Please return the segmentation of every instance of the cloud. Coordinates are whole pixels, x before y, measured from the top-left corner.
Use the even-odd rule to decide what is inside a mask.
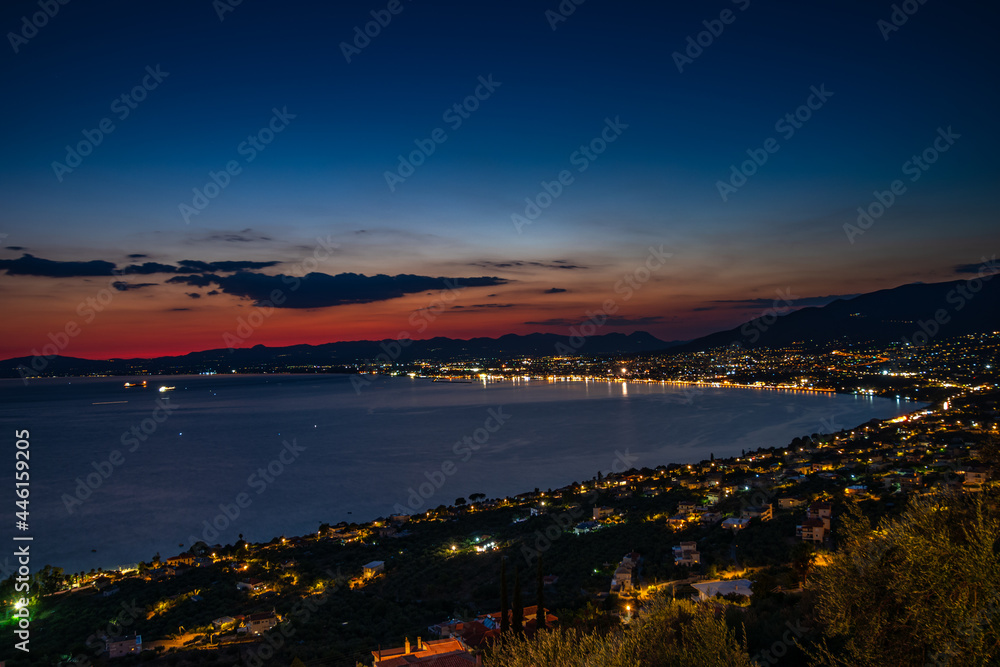
[[[278,261],[226,261],[206,262],[194,260],[182,260],[177,263],[181,266],[177,271],[179,273],[189,273],[233,272],[254,269],[268,268],[282,263]]]
[[[178,267],[171,265],[154,262],[147,262],[142,264],[133,264],[128,266],[123,269],[123,273],[128,274],[147,275],[161,273],[176,273]]]
[[[177,266],[155,262],[150,262],[130,265],[124,269],[124,273],[143,274],[170,273],[181,274],[208,273],[220,272],[228,273],[253,269],[267,268],[278,265],[281,261],[222,261],[208,262],[197,260],[180,260]]]
[[[141,253],[133,253],[126,256],[130,259],[140,259],[149,257],[149,255]]]
[[[23,251],[27,249],[26,247],[20,246],[6,246],[8,249],[16,251]]]
[[[167,280],[166,283],[179,283],[199,287],[207,287],[218,282],[221,278],[218,276],[209,274],[207,275],[198,275],[176,276]]]
[[[112,287],[118,291],[127,291],[151,286],[155,286],[159,283],[130,283],[123,281],[117,281],[112,283]]]
[[[188,297],[196,299],[201,298],[202,295],[200,293],[192,292],[187,294]]]
[[[181,260],[176,265],[157,262],[147,262],[140,264],[130,264],[118,270],[115,263],[101,260],[79,261],[63,261],[44,259],[25,253],[20,258],[12,260],[6,259],[0,260],[0,270],[6,270],[8,275],[25,275],[56,278],[167,274],[228,273],[273,267],[282,263],[278,261],[223,261],[207,262],[196,260]],[[148,255],[133,253],[129,258],[142,258]]]
[[[110,276],[115,268],[115,263],[97,260],[83,262],[79,261],[58,261],[43,259],[26,253],[16,260],[0,260],[0,269],[6,270],[9,275],[26,275],[61,278],[75,277]]]
[[[303,277],[280,275],[273,276],[252,272],[241,271],[229,276],[210,274],[172,277],[167,282],[203,287],[215,283],[221,291],[260,303],[265,302],[279,308],[320,308],[348,304],[368,303],[398,298],[408,294],[462,287],[488,286],[505,284],[507,280],[496,277],[444,278],[403,274],[392,276],[381,274],[370,276],[348,273],[334,275],[311,273]]]
[[[624,317],[608,317],[604,325],[613,327],[624,326],[634,326],[658,324],[663,322],[662,316],[647,316],[645,317],[630,318]],[[550,319],[539,321],[528,321],[523,323],[527,325],[540,326],[560,326],[564,327],[575,326],[588,322],[588,319],[550,318]]]
[[[567,292],[567,290],[562,288],[557,288],[553,287],[553,288],[548,289],[543,292],[545,294],[551,294],[562,293]]]
[[[840,299],[851,299],[859,294],[846,294],[844,295],[830,295],[791,299],[787,303],[782,297],[733,300],[714,300],[709,303],[731,305],[738,309],[748,309],[782,307],[800,308],[810,306],[824,306]]]
[[[555,260],[549,263],[533,261],[514,261],[498,262],[483,260],[476,262],[471,262],[467,265],[483,268],[494,269],[511,269],[534,268],[557,269],[575,270],[578,269],[586,269],[587,267],[568,263],[566,260]]]
[[[962,264],[954,266],[954,272],[960,274],[987,275],[996,273],[997,269],[997,262],[995,254],[992,259],[988,260],[984,257],[981,263]]]
[[[507,303],[501,304],[474,304],[467,306],[460,306],[462,305],[453,306],[453,310],[455,308],[461,309],[463,308],[476,309],[503,308],[508,308],[513,307],[517,304]]]
[[[251,228],[247,228],[239,231],[220,231],[210,232],[200,237],[204,241],[212,242],[219,241],[227,243],[248,243],[266,241],[272,241],[273,238],[264,234],[255,231]]]

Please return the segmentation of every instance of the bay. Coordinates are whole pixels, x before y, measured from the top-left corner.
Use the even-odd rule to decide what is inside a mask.
[[[886,419],[915,410],[923,404],[866,396],[780,390],[676,386],[672,384],[527,380],[484,383],[443,383],[420,378],[371,378],[371,384],[354,386],[348,376],[328,375],[146,376],[146,386],[124,387],[137,378],[60,378],[0,381],[0,418],[12,453],[15,430],[29,430],[31,486],[29,531],[15,530],[12,503],[5,536],[32,535],[33,570],[50,563],[74,572],[176,555],[197,539],[226,544],[239,538],[259,541],[314,532],[322,522],[364,521],[402,511],[422,511],[478,492],[498,498],[532,490],[555,488],[602,473],[737,455],[743,450],[786,445],[793,437],[853,427],[874,418]]]

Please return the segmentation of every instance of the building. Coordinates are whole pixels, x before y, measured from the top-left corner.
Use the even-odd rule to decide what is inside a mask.
[[[824,523],[823,519],[816,518],[808,519],[800,525],[796,527],[796,536],[800,538],[804,541],[809,541],[819,543],[823,542],[828,528]],[[829,521],[829,518],[824,521]]]
[[[593,510],[593,520],[597,521],[611,516],[614,512],[613,508],[607,507],[595,507]]]
[[[749,524],[750,520],[749,518],[739,518],[731,517],[726,519],[722,523],[722,528],[735,531],[744,529]]]
[[[791,497],[786,497],[784,498],[779,498],[778,503],[780,509],[791,509],[802,505],[803,501],[797,498]]]
[[[245,590],[254,593],[265,590],[267,586],[264,581],[256,578],[248,578],[237,583],[237,588],[240,590]]]
[[[818,502],[812,504],[809,508],[807,514],[808,518],[815,518],[828,519],[832,518],[832,504],[828,502]]]
[[[678,546],[673,547],[673,553],[676,565],[681,565],[690,566],[700,564],[700,554],[697,548],[697,543],[693,541],[683,542]]]
[[[772,503],[760,506],[749,506],[743,509],[741,514],[741,518],[758,518],[762,521],[770,521],[773,517],[773,512]]]
[[[966,490],[980,490],[983,484],[987,482],[989,478],[989,472],[981,468],[969,468],[965,470],[963,485]]]
[[[373,561],[363,565],[363,575],[366,579],[374,577],[380,573],[384,572],[384,561]]]
[[[106,641],[106,649],[110,658],[116,658],[131,654],[137,654],[142,652],[142,643],[141,636],[137,635],[130,635],[121,637],[109,637]]]
[[[267,612],[252,614],[249,615],[246,620],[248,631],[252,634],[260,634],[277,626],[278,622],[277,615],[273,612]]]
[[[421,665],[425,667],[456,667],[464,664],[473,665],[480,664],[478,660],[465,651],[463,645],[459,640],[452,638],[423,642],[419,636],[415,646],[411,646],[409,638],[405,638],[404,647],[389,649],[378,649],[371,652],[374,659],[374,667],[402,667],[410,665]]]

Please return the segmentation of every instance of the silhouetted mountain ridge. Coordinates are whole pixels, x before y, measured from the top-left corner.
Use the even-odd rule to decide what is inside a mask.
[[[345,370],[356,362],[387,361],[404,363],[420,359],[435,361],[459,361],[467,359],[509,359],[528,356],[553,356],[568,348],[587,355],[604,355],[646,353],[661,351],[680,343],[663,341],[645,332],[635,332],[631,334],[611,333],[587,337],[579,349],[571,345],[568,336],[553,333],[508,334],[495,338],[479,337],[466,340],[439,337],[423,340],[398,341],[393,339],[334,342],[316,345],[302,344],[279,347],[254,346],[245,348],[223,348],[193,352],[184,355],[147,358],[96,360],[59,356],[41,360],[29,356],[0,361],[0,377],[21,377],[25,369],[34,368],[36,372],[45,375],[109,374],[124,375],[133,374],[139,368],[149,373],[202,372],[206,371],[227,372],[234,368],[265,367],[326,366],[341,367]]]
[[[860,295],[849,299],[839,299],[821,307],[808,307],[781,315],[780,307],[763,310],[757,317],[738,327],[693,340],[670,349],[670,353],[690,352],[737,344],[746,347],[784,347],[797,343],[811,349],[843,344],[908,342],[920,345],[939,337],[949,337],[1000,330],[1000,281],[993,281],[989,275],[981,280],[963,280],[938,283],[914,283]]]

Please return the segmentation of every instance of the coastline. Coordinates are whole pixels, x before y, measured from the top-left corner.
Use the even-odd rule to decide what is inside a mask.
[[[846,396],[859,396],[875,398],[880,396],[847,392],[838,392],[830,390],[802,389],[792,387],[749,385],[738,385],[734,383],[692,382],[678,382],[638,379],[603,379],[586,380],[574,377],[547,378],[539,377],[530,381],[557,382],[579,382],[586,381],[604,384],[620,384],[625,383],[701,387],[720,389],[760,389],[793,393],[809,393],[838,394]],[[883,422],[911,415],[928,407],[929,403],[907,400],[913,408],[894,417],[880,418],[872,418]],[[700,460],[666,461],[651,465],[641,466],[645,468],[654,468],[696,464],[705,458]],[[135,563],[119,563],[114,565],[101,565],[101,569],[106,572],[121,571],[135,565]],[[366,516],[356,517],[351,523],[365,527],[383,516]],[[264,373],[262,374],[238,374],[236,375],[267,377],[275,375],[311,377],[316,374],[291,373],[277,374]],[[831,435],[853,431],[868,424],[873,420],[867,420],[851,428],[844,428],[834,433],[824,434]],[[776,443],[761,447],[762,450],[786,448],[790,443],[786,442],[781,444]],[[290,536],[284,534],[271,536],[271,540],[259,540],[251,543],[257,545],[263,545],[274,539]],[[524,490],[503,496],[507,498],[514,498],[531,492]],[[184,543],[176,548],[181,553],[188,551],[192,545]],[[735,461],[735,456],[716,458],[716,462]],[[439,503],[453,511],[456,506],[450,503]],[[307,537],[315,532],[311,531],[301,534]],[[425,509],[410,515],[418,515],[424,513]],[[56,567],[60,567],[59,563],[47,563]],[[588,481],[594,481],[596,477],[591,477]],[[164,559],[169,555],[163,554]]]

